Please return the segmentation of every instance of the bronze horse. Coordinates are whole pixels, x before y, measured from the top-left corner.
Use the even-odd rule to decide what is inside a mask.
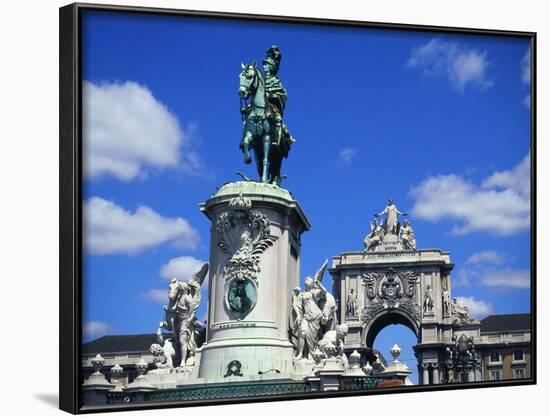
[[[273,117],[274,112],[267,98],[265,79],[255,62],[250,65],[241,64],[242,70],[239,77],[240,83],[238,92],[241,99],[241,112],[243,116],[243,134],[240,147],[244,154],[244,161],[248,164],[252,162],[249,150],[253,149],[260,180],[264,183],[271,183],[279,186],[281,181],[281,169],[282,159],[287,157],[292,142],[287,131],[282,134],[277,134],[275,121]],[[251,100],[248,104],[242,105],[247,99]]]

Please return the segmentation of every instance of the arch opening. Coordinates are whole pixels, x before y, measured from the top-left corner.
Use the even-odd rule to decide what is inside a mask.
[[[417,342],[417,336],[409,327],[402,324],[393,324],[385,327],[379,331],[374,340],[372,352],[380,352],[385,358],[388,364],[393,360],[390,351],[395,343],[402,349],[399,357],[399,361],[407,365],[411,372],[409,379],[414,384],[419,384],[419,374],[418,361],[414,351],[414,347]]]
[[[390,350],[395,343],[401,348],[401,354],[399,360],[407,365],[411,371],[410,379],[414,384],[418,384],[419,378],[418,363],[414,350],[414,346],[420,342],[420,330],[416,322],[407,314],[399,310],[389,310],[382,313],[372,318],[363,328],[362,343],[367,349],[367,355],[366,359],[372,364],[376,359],[376,352],[381,353],[387,363],[392,361]]]
[[[386,327],[392,325],[402,325],[410,329],[415,335],[418,344],[419,341],[420,330],[415,321],[406,314],[396,310],[385,312],[373,318],[364,326],[363,330],[362,341],[363,345],[369,348],[373,348],[373,343],[377,335]]]

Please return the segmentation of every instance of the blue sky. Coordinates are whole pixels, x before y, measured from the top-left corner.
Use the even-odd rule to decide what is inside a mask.
[[[255,177],[255,167],[243,165],[239,145],[241,129],[237,91],[240,62],[261,61],[268,46],[277,43],[283,54],[280,76],[289,94],[285,119],[296,141],[281,171],[289,177],[283,184],[300,202],[313,226],[303,237],[302,274],[311,274],[324,260],[343,251],[360,250],[373,213],[381,211],[388,197],[393,197],[401,211],[408,211],[420,248],[437,247],[450,252],[454,264],[452,296],[458,296],[480,318],[493,313],[529,312],[529,299],[529,183],[530,119],[529,43],[526,39],[284,24],[99,12],[90,12],[83,19],[85,253],[84,260],[84,341],[106,334],[153,333],[161,317],[169,274],[190,272],[209,257],[209,220],[197,209],[222,183],[235,180],[237,169]],[[392,326],[381,333],[374,344],[386,354],[393,343],[403,344],[402,358],[412,359],[413,334],[407,329]]]

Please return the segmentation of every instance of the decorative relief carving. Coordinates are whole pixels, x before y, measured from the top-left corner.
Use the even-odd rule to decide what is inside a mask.
[[[258,275],[260,271],[260,256],[268,247],[272,246],[276,238],[270,235],[270,221],[266,216],[257,210],[252,210],[252,201],[241,194],[230,201],[228,210],[220,215],[216,223],[216,230],[218,237],[217,245],[225,253],[230,255],[223,269],[223,275],[227,281],[233,280],[242,281],[250,279],[258,286]]]
[[[419,305],[411,300],[412,299],[406,299],[400,304],[400,308],[407,312],[419,323],[421,322],[421,309]]]
[[[418,273],[414,271],[407,271],[399,274],[400,277],[403,281],[405,285],[405,294],[409,297],[413,297],[415,293],[416,285],[418,281]]]
[[[369,299],[374,299],[377,295],[376,285],[381,279],[385,275],[378,273],[370,272],[363,274],[363,284],[366,288],[365,293]]]
[[[402,287],[403,287],[401,280],[398,278],[396,278],[396,274],[393,268],[389,268],[384,277],[380,282],[379,289],[379,294],[380,298],[388,300],[394,300],[402,297],[403,295]]]
[[[363,321],[367,322],[374,316],[384,310],[393,309],[400,309],[406,312],[418,322],[421,322],[421,309],[414,299],[416,292],[416,287],[418,280],[418,273],[413,271],[397,272],[391,267],[385,273],[369,272],[362,275],[365,288],[365,300],[362,315]]]

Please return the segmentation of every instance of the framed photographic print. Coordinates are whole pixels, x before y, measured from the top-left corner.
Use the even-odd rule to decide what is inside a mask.
[[[60,409],[73,413],[360,395],[529,384],[536,383],[535,158],[535,33],[126,7],[71,4],[60,9]]]

